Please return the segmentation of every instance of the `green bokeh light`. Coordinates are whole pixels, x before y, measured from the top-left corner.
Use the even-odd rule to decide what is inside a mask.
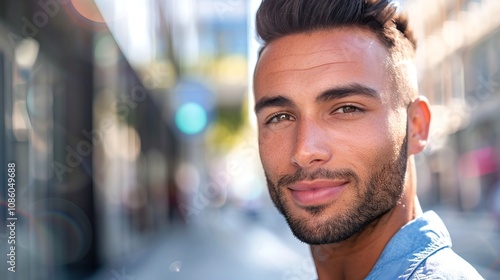
[[[182,105],[176,112],[175,119],[176,125],[180,131],[186,134],[191,135],[196,134],[200,132],[204,129],[207,124],[207,114],[205,110],[199,104],[190,102]]]

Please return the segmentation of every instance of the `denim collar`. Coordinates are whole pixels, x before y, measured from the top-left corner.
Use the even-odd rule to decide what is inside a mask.
[[[441,249],[452,245],[450,236],[443,222],[434,211],[427,211],[422,215],[411,221],[400,229],[392,238],[386,246],[374,267],[366,279],[409,279],[421,262],[437,251]]]

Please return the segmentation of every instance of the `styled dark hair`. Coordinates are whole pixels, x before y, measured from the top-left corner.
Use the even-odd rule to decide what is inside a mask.
[[[263,0],[256,14],[256,25],[257,33],[264,43],[263,48],[274,40],[292,34],[338,27],[356,27],[367,28],[375,33],[381,41],[388,47],[389,51],[398,51],[405,55],[416,52],[416,42],[411,31],[408,27],[408,21],[406,15],[398,12],[398,8],[395,2],[390,0]]]

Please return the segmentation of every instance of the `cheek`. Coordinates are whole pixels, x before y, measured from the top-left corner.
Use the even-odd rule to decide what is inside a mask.
[[[259,133],[259,151],[261,160],[265,171],[269,175],[280,173],[280,168],[287,166],[290,161],[289,149],[292,145],[290,137],[286,138],[281,134],[275,134],[271,132],[265,132],[263,133]]]
[[[349,133],[338,141],[346,144],[342,150],[337,150],[337,154],[341,157],[344,157],[348,164],[356,169],[360,176],[366,177],[373,173],[375,169],[383,163],[395,161],[399,153],[403,137],[400,137],[399,129],[395,130],[389,119],[378,118],[380,119],[374,119],[362,126],[356,128],[356,133]]]
[[[387,141],[391,143],[392,147],[392,151],[394,159],[398,157],[401,150],[404,139],[406,137],[407,131],[406,110],[400,110],[398,111],[394,111],[389,115],[387,127]]]

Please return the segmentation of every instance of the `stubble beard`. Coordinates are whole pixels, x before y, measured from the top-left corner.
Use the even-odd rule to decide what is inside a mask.
[[[271,182],[266,173],[266,178],[271,198],[278,210],[285,218],[293,234],[301,241],[310,244],[322,244],[339,243],[361,232],[371,224],[376,222],[385,214],[395,207],[402,196],[404,191],[404,185],[407,163],[407,137],[405,136],[399,155],[394,162],[385,162],[366,180],[362,181],[356,173],[349,169],[341,169],[333,171],[322,169],[318,169],[311,173],[299,170],[294,174],[281,176],[275,184]],[[304,180],[314,180],[316,179],[343,180],[349,182],[348,188],[355,188],[355,199],[347,205],[343,212],[333,213],[327,213],[329,205],[324,205],[308,207],[298,206],[292,202],[286,200],[283,191],[288,185]],[[300,208],[309,214],[308,218],[297,217],[293,214],[292,207]]]

